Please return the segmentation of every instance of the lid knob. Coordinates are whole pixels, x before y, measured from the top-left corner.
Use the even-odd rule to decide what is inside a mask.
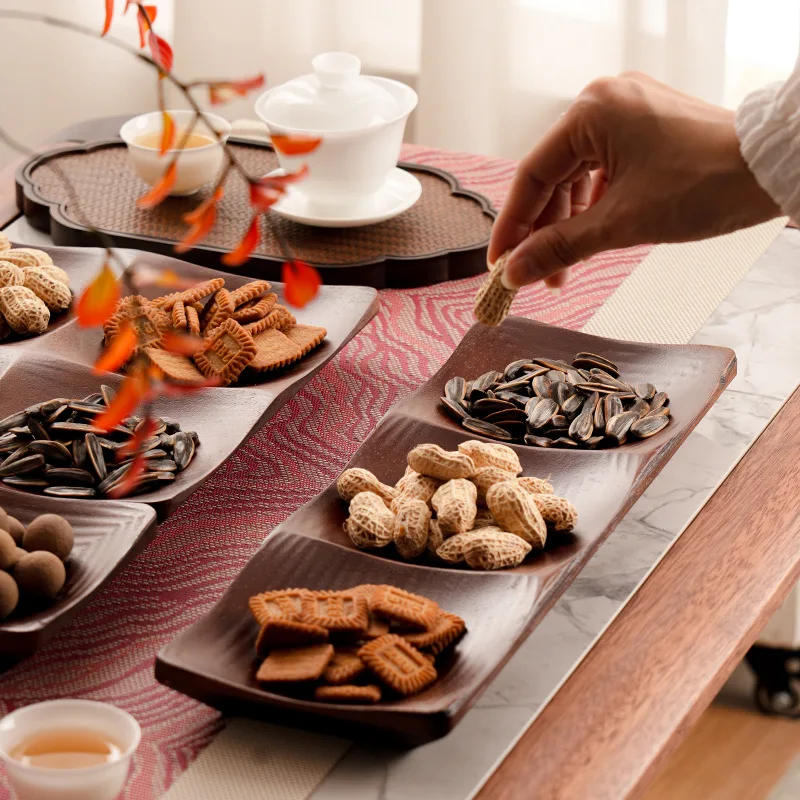
[[[314,72],[323,87],[331,89],[343,88],[351,82],[360,74],[361,66],[360,59],[354,55],[343,52],[329,52],[320,54],[313,58],[312,65]]]

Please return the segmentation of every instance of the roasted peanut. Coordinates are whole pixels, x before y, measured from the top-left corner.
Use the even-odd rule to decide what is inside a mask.
[[[569,531],[576,527],[578,516],[575,508],[567,499],[550,494],[532,494],[531,496],[545,522],[553,526],[556,531]]]
[[[386,506],[390,507],[392,501],[396,495],[396,490],[392,487],[384,484],[370,471],[360,468],[351,468],[344,471],[340,476],[337,482],[337,489],[341,498],[349,502],[358,494],[362,492],[372,492],[380,496]]]
[[[522,472],[522,467],[517,454],[512,448],[502,444],[490,443],[477,440],[468,440],[458,445],[458,450],[471,458],[477,470],[483,467],[493,466],[511,473],[515,476]]]
[[[417,472],[423,475],[445,481],[452,479],[467,478],[475,472],[475,465],[471,458],[463,453],[456,451],[446,451],[438,445],[426,443],[416,446],[408,455],[408,465]]]
[[[2,313],[11,329],[20,334],[40,334],[45,332],[49,323],[50,313],[45,303],[26,287],[22,286],[8,286],[0,289],[0,313]]]
[[[420,499],[402,498],[395,501],[396,507],[393,538],[397,551],[403,558],[408,559],[416,558],[424,552],[428,542],[431,517],[431,511],[426,502]]]
[[[394,515],[386,506],[383,500],[378,494],[371,492],[361,492],[352,499],[350,506],[350,516],[345,524],[345,529],[355,545],[360,548],[379,548],[387,545],[393,540],[394,526]]]
[[[487,504],[498,525],[503,529],[520,536],[537,549],[544,547],[546,539],[546,525],[530,493],[515,481],[504,481],[493,485],[487,492]]]
[[[471,481],[462,478],[448,481],[441,486],[433,496],[431,503],[437,514],[437,519],[442,533],[445,537],[467,531],[472,529],[477,511],[477,489]]]
[[[468,538],[463,547],[464,559],[471,568],[484,570],[491,570],[518,566],[525,558],[531,549],[531,545],[518,535],[501,530],[485,528],[474,532],[475,535]]]
[[[490,487],[496,483],[507,480],[515,480],[515,474],[495,466],[484,466],[477,469],[471,480],[475,485],[477,489],[477,501],[479,506],[485,506],[486,502],[486,493]]]

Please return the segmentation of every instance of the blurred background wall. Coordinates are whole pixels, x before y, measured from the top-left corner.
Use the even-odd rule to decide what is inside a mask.
[[[598,76],[637,68],[688,92],[733,108],[750,89],[785,76],[794,64],[800,42],[800,3],[793,0],[446,0],[153,0],[159,8],[156,29],[175,45],[175,72],[182,77],[241,77],[264,70],[271,85],[307,71],[312,54],[329,49],[344,49],[359,55],[367,72],[395,77],[414,85],[421,100],[407,137],[426,144],[511,157],[522,155],[588,81]],[[0,20],[0,125],[31,146],[63,126],[91,117],[148,110],[155,106],[155,77],[143,64],[104,43],[28,22]],[[100,31],[103,16],[103,0],[0,0],[0,8],[15,8],[72,18]],[[132,42],[137,38],[132,12],[116,18],[111,33]],[[222,112],[232,119],[252,115],[252,99],[237,101]],[[0,143],[0,166],[14,155]],[[124,0],[116,0],[120,15]]]

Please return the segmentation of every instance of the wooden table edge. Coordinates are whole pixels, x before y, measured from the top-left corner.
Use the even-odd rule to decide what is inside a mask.
[[[541,800],[617,800],[640,796],[707,706],[800,576],[800,501],[794,461],[800,451],[800,393],[797,389],[634,595],[586,657],[542,711],[475,796],[479,800],[508,800],[525,797]]]

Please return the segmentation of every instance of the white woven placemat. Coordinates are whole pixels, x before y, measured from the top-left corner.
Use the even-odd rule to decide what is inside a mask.
[[[594,315],[583,330],[596,335],[639,341],[666,343],[687,343],[785,226],[785,220],[781,219],[732,234],[696,243],[660,245],[655,248]],[[350,741],[237,718],[229,720],[227,726],[178,779],[164,796],[164,800],[306,800],[350,746]]]

